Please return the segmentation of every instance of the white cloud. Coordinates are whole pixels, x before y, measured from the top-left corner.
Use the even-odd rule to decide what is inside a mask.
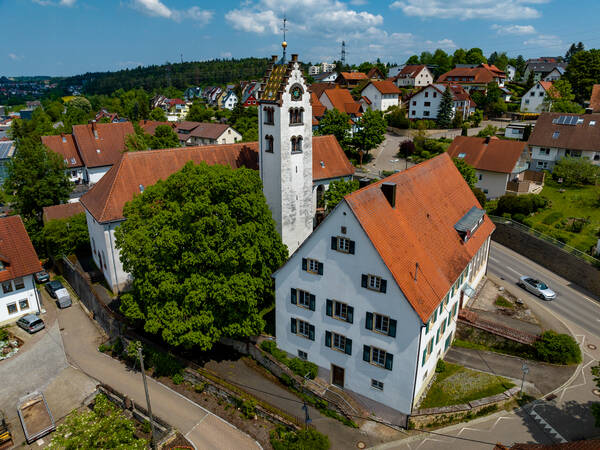
[[[42,6],[63,6],[70,7],[74,6],[77,0],[61,0],[57,1],[49,0],[32,0],[33,2],[38,4]]]
[[[503,20],[528,19],[540,17],[541,12],[532,5],[538,5],[546,3],[551,0],[455,0],[451,1],[439,0],[397,0],[390,4],[391,8],[401,9],[404,14],[408,16],[415,16],[424,18],[453,19],[499,19]]]
[[[72,5],[73,7],[76,2],[76,0],[61,0],[59,5],[71,7]]]
[[[232,57],[232,53],[228,51],[224,52],[221,52],[220,55],[222,58],[230,58]]]
[[[131,7],[143,13],[153,17],[157,17],[180,21],[186,19],[190,19],[198,22],[202,24],[206,24],[210,22],[214,13],[208,10],[204,10],[197,6],[193,6],[186,10],[179,10],[170,8],[161,1],[159,0],[132,0]],[[74,1],[72,0],[62,0],[65,1]]]
[[[513,35],[520,35],[535,34],[536,32],[535,28],[531,25],[501,25],[495,24],[490,28],[497,30],[497,34],[500,35],[508,34]]]
[[[554,35],[547,35],[541,34],[523,42],[524,45],[529,46],[534,46],[541,49],[561,49],[565,46],[562,41],[558,36]]]
[[[8,56],[11,60],[16,61],[20,60],[22,58],[17,55],[18,54],[13,53],[9,53]]]

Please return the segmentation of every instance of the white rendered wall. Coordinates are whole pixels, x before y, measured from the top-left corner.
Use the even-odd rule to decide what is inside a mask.
[[[373,84],[370,84],[363,90],[362,95],[368,98],[371,102],[371,109],[376,110],[382,111],[386,111],[389,107],[398,105],[398,95],[388,94],[381,94],[380,91],[375,88]]]
[[[405,414],[410,413],[412,401],[421,321],[407,301],[346,203],[342,201],[281,269],[275,274],[276,286],[276,331],[277,345],[292,355],[297,356],[300,349],[308,354],[308,359],[330,373],[332,363],[345,369],[344,389],[357,393]],[[397,333],[395,338],[365,329],[366,312],[374,312],[390,316],[397,321]],[[393,354],[393,369],[389,370],[363,361],[363,344],[379,348]],[[326,299],[334,299],[354,307],[354,320],[351,324],[326,315]],[[335,332],[352,339],[352,354],[348,355],[325,346],[325,331]],[[316,307],[314,311],[292,304],[290,296],[291,288],[300,288],[316,295]],[[387,293],[380,293],[361,287],[361,274],[376,274],[387,280]],[[315,326],[315,341],[291,333],[290,322],[291,317],[307,321]],[[344,236],[355,241],[355,254],[346,254],[331,249],[331,236]],[[323,275],[315,275],[302,270],[301,260],[308,257],[316,259],[324,264]],[[372,378],[384,383],[383,392],[371,387]],[[341,234],[341,226],[347,227],[346,234]]]
[[[86,181],[90,184],[94,184],[98,182],[108,171],[112,166],[101,166],[103,167],[86,168]]]
[[[436,119],[442,95],[442,94],[438,92],[432,86],[431,88],[427,88],[410,98],[409,103],[409,114],[408,118],[413,119]],[[425,106],[425,102],[430,102],[430,106]],[[424,97],[427,92],[428,97]],[[428,111],[429,115],[424,114]]]
[[[521,111],[526,112],[542,112],[544,109],[543,104],[545,97],[546,92],[540,83],[536,83],[531,89],[524,94],[521,100]]]
[[[14,322],[26,314],[39,312],[38,300],[32,275],[23,276],[24,288],[17,290],[15,290],[14,280],[7,280],[11,283],[12,291],[13,292],[5,293],[0,286],[0,324]],[[15,313],[11,314],[8,313],[7,305],[11,304],[15,302],[17,310]],[[25,299],[28,301],[28,307],[23,309],[20,308],[19,302]]]
[[[506,187],[509,180],[509,174],[480,170],[476,170],[477,181],[476,186],[484,191],[487,199],[495,199],[500,197],[506,193]]]

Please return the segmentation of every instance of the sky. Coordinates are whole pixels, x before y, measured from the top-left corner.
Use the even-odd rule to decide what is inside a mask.
[[[298,53],[301,61],[313,63],[340,59],[341,41],[346,41],[346,62],[353,64],[380,59],[385,62],[402,64],[410,55],[441,48],[450,53],[457,48],[481,47],[487,56],[493,51],[506,51],[510,57],[520,54],[526,57],[563,55],[572,42],[582,41],[586,48],[600,48],[600,36],[597,32],[600,4],[597,0],[427,0],[99,0],[0,0],[0,15],[4,39],[0,51],[0,76],[40,75],[61,76],[120,69],[169,62],[206,60],[217,58],[267,57],[281,53],[283,15],[288,19],[287,31],[288,53]]]

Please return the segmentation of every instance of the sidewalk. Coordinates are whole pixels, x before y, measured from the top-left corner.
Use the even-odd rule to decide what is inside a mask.
[[[136,402],[145,407],[146,404],[144,390],[140,373],[131,371],[114,359],[97,351],[97,347],[102,342],[102,337],[95,323],[87,317],[78,302],[71,307],[61,312],[58,319],[61,328],[65,351],[69,362],[90,376],[126,395]],[[151,378],[147,379],[153,413],[181,431],[195,446],[197,450],[229,449],[233,450],[244,449],[261,449],[260,445],[250,437],[215,415]]]

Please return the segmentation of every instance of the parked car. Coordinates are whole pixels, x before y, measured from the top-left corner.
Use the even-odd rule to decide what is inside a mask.
[[[546,284],[541,281],[531,277],[527,276],[522,276],[517,284],[530,292],[544,300],[551,300],[556,298],[556,293],[549,288]]]
[[[45,328],[45,325],[42,319],[37,316],[33,314],[28,314],[17,320],[17,325],[26,331],[30,334],[37,332]]]
[[[66,288],[62,288],[55,291],[56,301],[58,307],[62,309],[71,306],[72,302],[70,295]]]
[[[50,281],[50,279],[49,274],[45,271],[41,271],[34,274],[35,281],[40,284],[43,283]]]
[[[45,284],[45,288],[50,295],[51,297],[56,298],[56,291],[60,289],[64,289],[64,287],[60,281],[58,280],[54,280]]]

